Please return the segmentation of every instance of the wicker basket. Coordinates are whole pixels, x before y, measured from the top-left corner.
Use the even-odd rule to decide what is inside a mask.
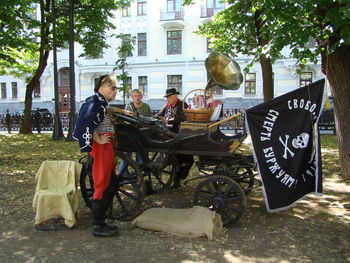
[[[214,106],[212,102],[211,104],[212,104],[211,108],[201,109],[185,109],[184,106],[185,105],[183,102],[183,112],[185,116],[187,121],[192,122],[208,122],[211,118],[212,115],[214,111]],[[184,102],[185,102],[188,95],[192,93],[197,91],[201,91],[204,92],[204,97],[205,99],[209,97],[213,103],[213,99],[211,92],[207,91],[203,89],[195,89],[186,94],[184,98]]]

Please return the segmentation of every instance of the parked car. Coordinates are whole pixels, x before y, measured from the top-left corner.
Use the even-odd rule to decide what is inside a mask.
[[[38,113],[39,113],[41,117],[52,117],[52,115],[48,109],[46,108],[36,108],[31,110],[31,114],[34,115]],[[16,115],[17,114],[23,115],[24,113],[24,109],[19,109],[16,111]]]

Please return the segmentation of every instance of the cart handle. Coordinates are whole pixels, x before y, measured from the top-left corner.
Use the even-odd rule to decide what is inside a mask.
[[[240,112],[236,114],[227,118],[216,122],[208,126],[208,128],[211,128],[218,125],[222,123],[233,119],[236,118],[242,114]]]

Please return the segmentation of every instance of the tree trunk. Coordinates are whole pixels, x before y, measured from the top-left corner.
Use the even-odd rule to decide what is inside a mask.
[[[332,93],[334,102],[334,107],[336,123],[336,129],[339,146],[339,154],[341,166],[342,177],[348,179],[350,178],[350,62],[350,45],[343,45],[327,56],[326,54],[322,54],[322,60],[323,68],[327,76],[332,89]]]
[[[33,77],[26,87],[25,100],[24,118],[23,119],[21,123],[19,134],[31,134],[32,132],[32,120],[31,116],[32,102],[32,94],[34,89],[40,85],[39,81]]]
[[[46,0],[46,4],[43,0],[40,0],[41,21],[40,36],[40,44],[39,51],[40,53],[38,67],[36,70],[34,75],[26,87],[25,102],[24,118],[21,124],[19,134],[32,134],[32,120],[31,116],[32,102],[32,95],[35,88],[40,86],[40,79],[46,67],[49,54],[48,45],[49,39],[48,41],[49,35],[49,28],[50,24],[46,20],[46,16],[45,14],[50,12],[50,0]]]
[[[270,59],[267,58],[264,54],[260,56],[260,63],[262,71],[263,83],[263,90],[264,102],[266,102],[270,100],[274,97],[274,90],[272,74],[272,65]]]
[[[270,100],[274,97],[274,91],[272,73],[272,66],[271,61],[264,53],[260,55],[260,64],[262,69],[263,85],[263,91],[264,101],[266,102]],[[265,25],[265,21],[264,16],[265,9],[263,8],[258,10],[254,13],[254,20],[255,24],[256,36],[258,43],[259,47],[263,47],[269,44],[268,35],[265,30],[268,30]]]

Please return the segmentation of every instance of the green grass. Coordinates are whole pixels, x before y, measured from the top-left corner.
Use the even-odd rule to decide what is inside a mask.
[[[76,141],[72,142],[62,141],[53,141],[50,134],[45,134],[23,135],[17,134],[12,134],[10,135],[0,135],[0,174],[7,175],[27,175],[34,176],[36,173],[41,163],[45,160],[72,160],[77,161],[83,156],[79,151],[78,143]]]
[[[334,177],[340,175],[340,165],[338,148],[338,144],[337,137],[334,135],[321,135],[321,149],[323,166],[323,172],[324,176],[329,177]]]
[[[42,161],[47,160],[71,160],[78,161],[84,154],[79,153],[78,143],[75,141],[71,142],[63,141],[53,141],[50,134],[42,134],[26,135],[14,134],[8,135],[2,134],[0,137],[0,174],[7,175],[15,174],[17,175],[22,174],[34,176]],[[323,167],[324,175],[332,177],[339,175],[340,169],[338,149],[337,138],[333,135],[322,135],[321,140]],[[240,150],[249,151],[249,146],[243,145]]]

